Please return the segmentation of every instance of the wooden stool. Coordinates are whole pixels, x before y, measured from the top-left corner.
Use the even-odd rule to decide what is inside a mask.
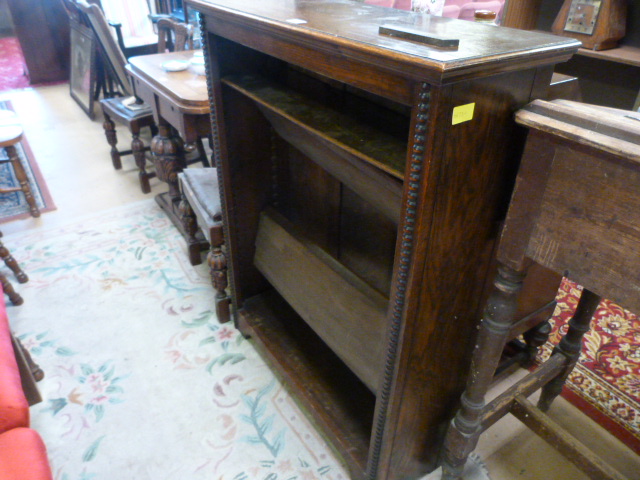
[[[224,237],[221,206],[218,185],[217,173],[215,168],[188,168],[178,174],[181,195],[180,212],[182,222],[187,238],[189,257],[192,266],[202,263],[200,252],[209,245],[210,249],[207,258],[213,287],[216,292],[215,302],[218,319],[222,324],[230,320],[230,298],[226,291],[228,285],[226,256],[223,251]]]
[[[443,456],[443,479],[452,480],[459,477],[468,456],[475,448],[479,435],[507,413],[512,414],[557,449],[592,479],[624,479],[622,475],[601,461],[554,422],[544,413],[559,393],[579,358],[582,340],[602,295],[633,311],[640,312],[640,190],[640,126],[638,114],[559,100],[552,102],[537,100],[519,112],[515,120],[530,130],[497,254],[500,265],[493,292],[486,305],[465,391],[461,399],[461,406],[450,426],[445,440]],[[562,274],[585,287],[566,334],[545,363],[486,405],[484,400],[513,320],[513,313],[527,268],[533,262]],[[536,407],[526,398],[541,387],[542,391]]]
[[[10,163],[13,169],[20,186],[11,188],[0,188],[0,193],[9,193],[18,191],[22,191],[29,206],[32,217],[40,217],[40,212],[31,191],[27,176],[14,146],[21,141],[23,133],[23,129],[15,113],[8,110],[0,110],[0,148],[4,149],[8,158],[0,160],[0,163]]]

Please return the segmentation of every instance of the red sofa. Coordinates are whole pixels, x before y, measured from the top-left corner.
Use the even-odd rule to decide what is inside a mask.
[[[53,480],[44,444],[38,433],[34,430],[29,428],[29,405],[22,386],[22,381],[13,344],[4,301],[4,295],[0,286],[0,480]]]

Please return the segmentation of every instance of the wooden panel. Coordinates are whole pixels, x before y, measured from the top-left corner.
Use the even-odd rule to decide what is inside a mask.
[[[625,168],[613,157],[603,158],[587,152],[572,150],[567,146],[557,148],[537,224],[544,226],[535,230],[527,253],[532,259],[557,271],[565,271],[565,275],[593,291],[601,294],[634,311],[640,311],[640,219],[640,197],[637,192],[640,184],[640,164],[635,168]]]
[[[381,367],[385,328],[387,299],[360,280],[337,261],[304,239],[299,232],[295,232],[294,227],[281,216],[272,210],[262,213],[256,242],[255,265],[296,311],[371,390],[376,392]]]

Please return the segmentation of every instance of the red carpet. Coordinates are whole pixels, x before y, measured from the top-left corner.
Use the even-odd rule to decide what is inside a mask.
[[[15,89],[25,88],[29,86],[29,77],[25,74],[26,70],[23,54],[18,41],[15,37],[0,38],[0,91]]]
[[[564,391],[563,396],[640,455],[640,318],[607,300],[603,299],[592,321],[591,330],[585,337],[583,351],[579,363],[574,370]],[[576,307],[581,289],[575,283],[564,280],[557,298],[558,304],[552,321],[554,325],[549,344],[545,345],[543,354],[544,359],[550,352],[553,344],[558,342],[561,334],[566,331],[567,323]]]

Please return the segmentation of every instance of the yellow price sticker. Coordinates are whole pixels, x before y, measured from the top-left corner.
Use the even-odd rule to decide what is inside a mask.
[[[453,109],[452,120],[452,125],[454,125],[469,121],[473,119],[475,103],[466,104],[458,106]]]

